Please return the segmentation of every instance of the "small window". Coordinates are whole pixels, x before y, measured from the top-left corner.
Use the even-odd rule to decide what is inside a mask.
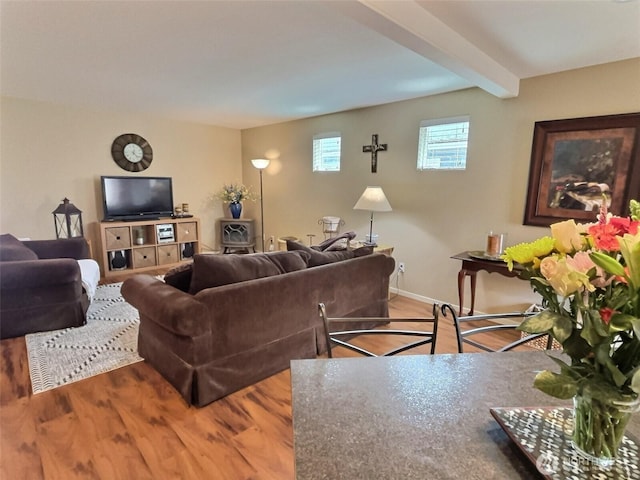
[[[313,172],[324,171],[340,171],[341,143],[341,134],[338,132],[331,132],[327,133],[319,134],[313,136]]]
[[[443,170],[466,170],[467,151],[470,116],[433,120],[425,120],[420,123],[417,166],[418,170],[438,169]]]

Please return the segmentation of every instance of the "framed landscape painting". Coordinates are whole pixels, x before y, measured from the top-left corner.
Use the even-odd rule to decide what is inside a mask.
[[[568,219],[574,219],[579,222],[594,222],[602,204],[606,202],[609,211],[616,215],[628,214],[629,199],[640,199],[640,113],[616,115],[536,122],[534,128],[532,151],[524,221],[524,225],[548,226],[553,223]]]

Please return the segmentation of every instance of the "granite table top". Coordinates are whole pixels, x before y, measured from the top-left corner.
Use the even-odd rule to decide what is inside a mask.
[[[545,369],[558,370],[545,352],[510,352],[436,355],[405,355],[396,357],[295,360],[291,362],[292,399],[296,480],[343,479],[431,479],[537,479],[542,477],[533,463],[523,454],[490,414],[490,407],[541,407],[570,406],[572,402],[552,398],[531,387],[536,371]],[[634,414],[627,430],[640,439],[640,414]]]

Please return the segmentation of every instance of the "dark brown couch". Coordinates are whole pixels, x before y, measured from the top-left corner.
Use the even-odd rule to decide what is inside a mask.
[[[20,241],[10,234],[0,235],[0,338],[10,338],[40,331],[46,331],[78,326],[86,324],[86,313],[89,303],[89,299],[83,288],[80,268],[76,260],[90,258],[87,241],[83,238],[30,241]]]
[[[291,359],[314,358],[326,348],[318,308],[318,302],[324,302],[329,312],[338,316],[388,316],[388,298],[389,276],[394,270],[394,259],[378,253],[314,267],[295,269],[267,276],[271,268],[264,264],[262,254],[251,255],[199,256],[194,257],[193,276],[204,261],[220,262],[219,269],[233,271],[233,263],[242,257],[257,264],[252,267],[258,278],[202,289],[193,295],[146,275],[137,275],[126,280],[122,287],[122,295],[140,312],[139,353],[175,387],[189,404],[202,406],[287,368]],[[274,254],[280,258],[303,255],[298,252],[281,252]],[[183,287],[204,281],[201,275],[183,283]]]

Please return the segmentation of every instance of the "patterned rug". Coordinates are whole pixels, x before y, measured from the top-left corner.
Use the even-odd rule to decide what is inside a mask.
[[[25,335],[33,394],[39,393],[119,368],[143,360],[137,353],[137,343],[139,319],[138,311],[125,301],[120,294],[121,283],[98,286],[95,296],[87,312],[87,324],[81,327]]]

